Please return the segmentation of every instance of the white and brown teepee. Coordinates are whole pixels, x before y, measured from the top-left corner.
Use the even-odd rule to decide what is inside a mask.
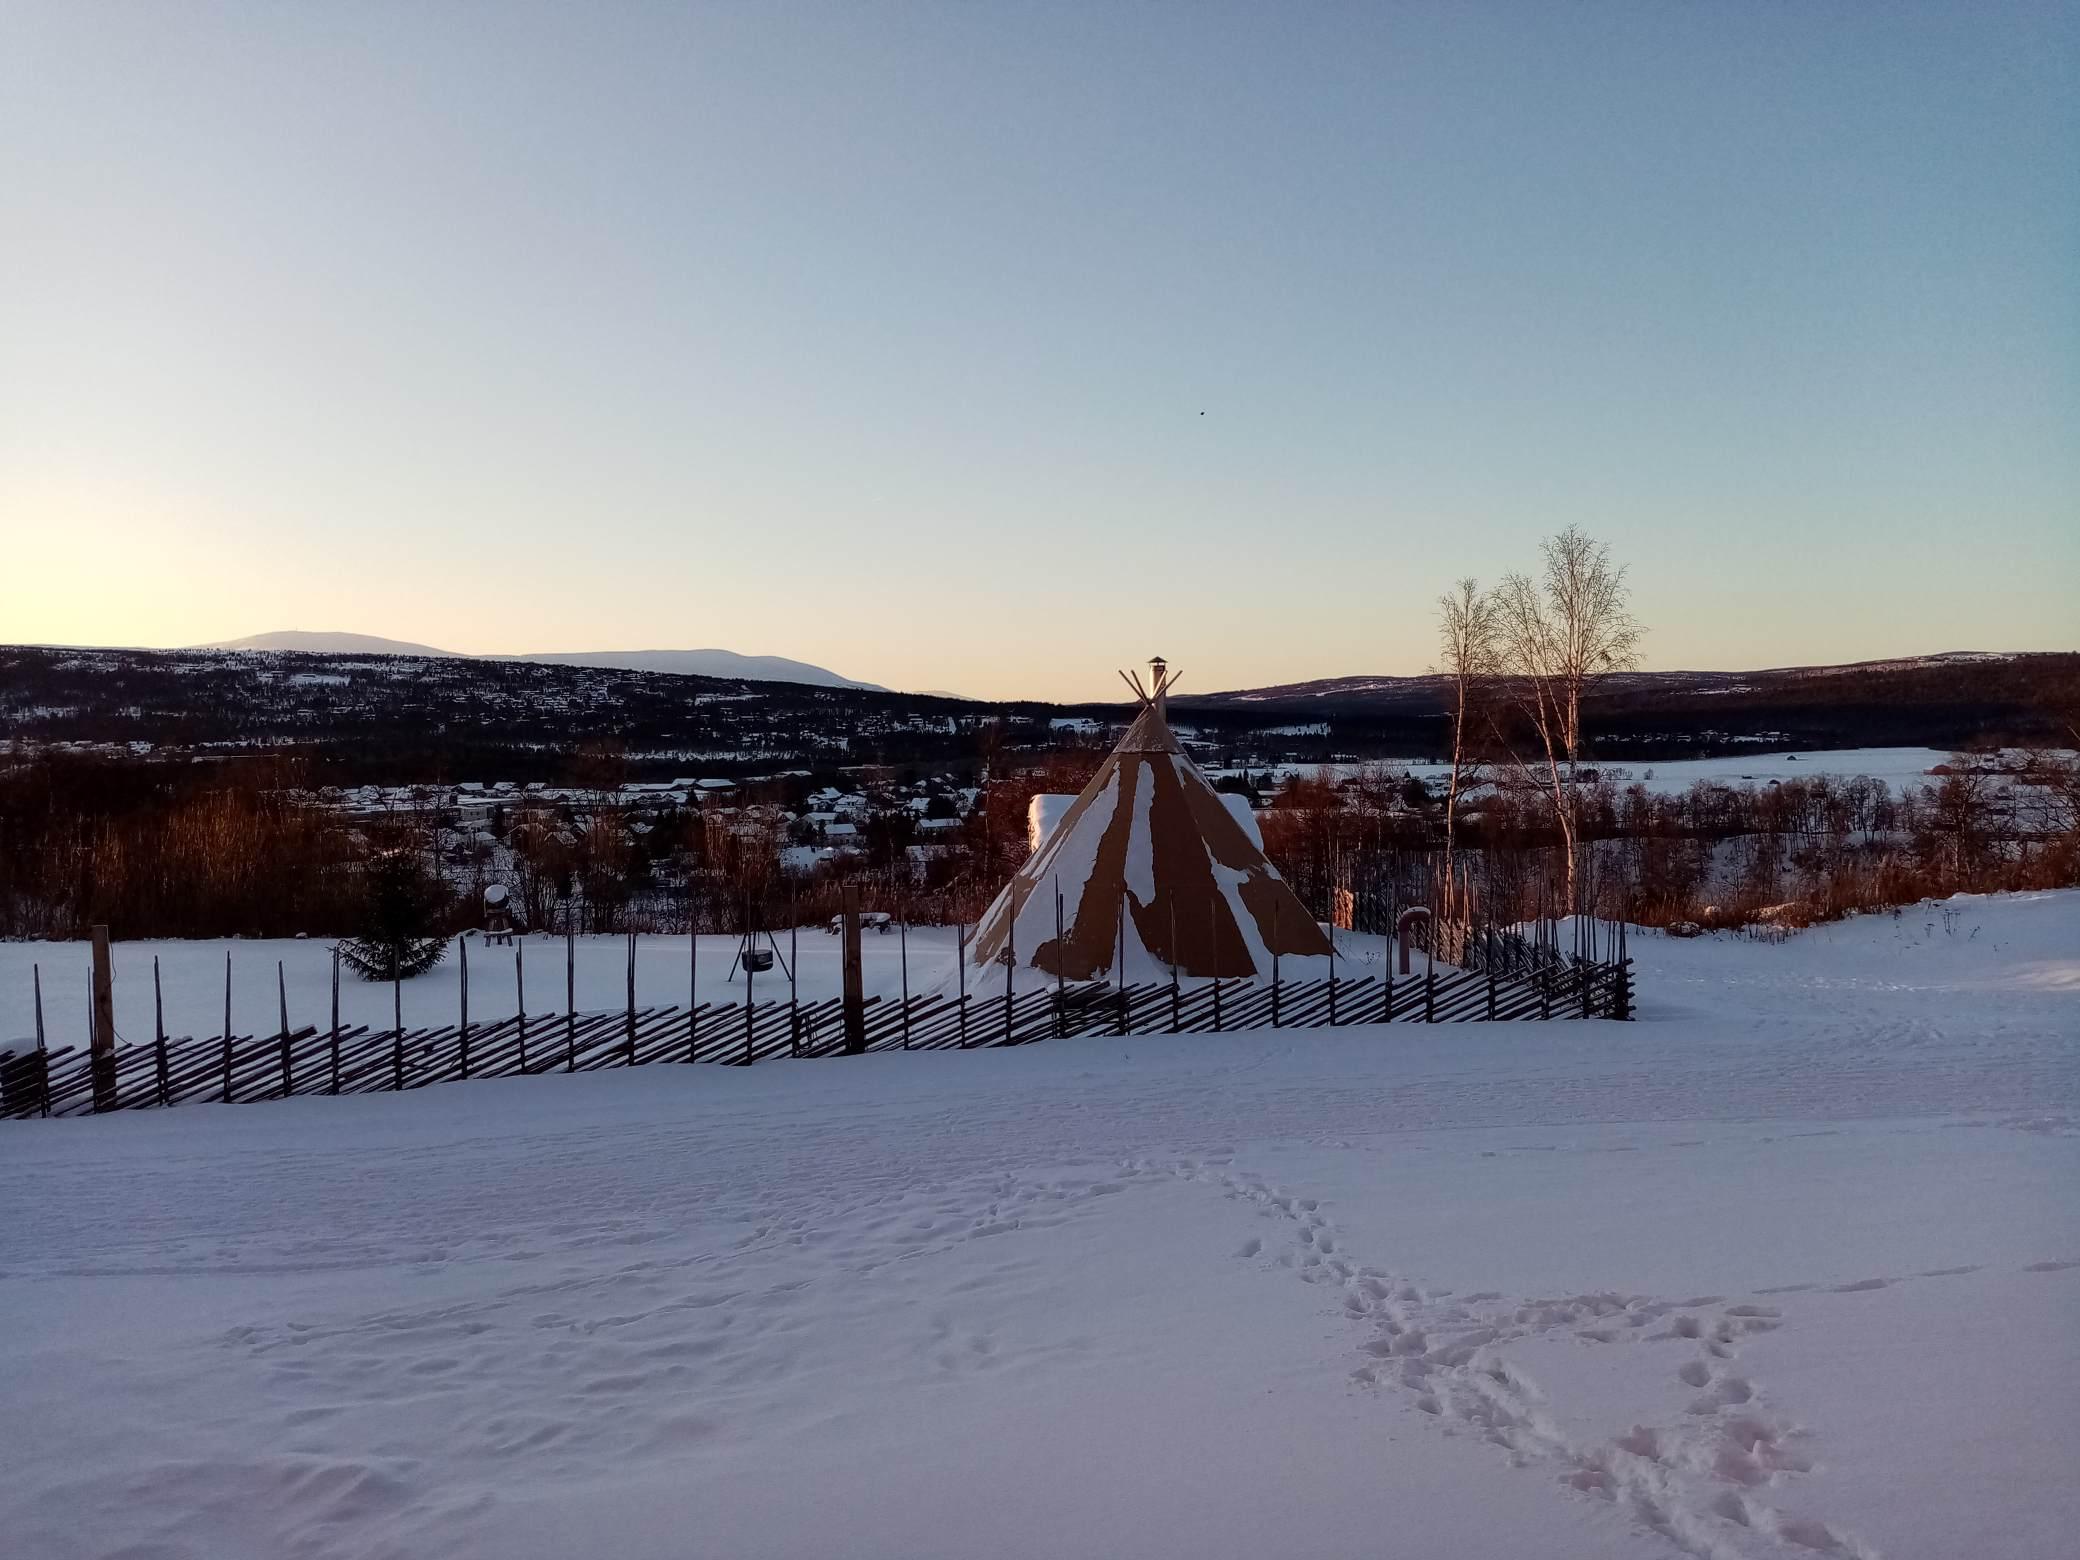
[[[1068,979],[1146,979],[1173,970],[1186,977],[1269,978],[1272,956],[1329,956],[1328,940],[1224,801],[1182,749],[1166,722],[1166,695],[1176,680],[1157,658],[1149,687],[1123,672],[1140,703],[1139,713],[1099,770],[983,916],[968,955],[978,967],[998,963],[1009,950],[1016,964]]]

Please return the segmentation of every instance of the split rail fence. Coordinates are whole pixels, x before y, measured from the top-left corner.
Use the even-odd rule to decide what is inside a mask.
[[[0,1117],[65,1116],[189,1103],[261,1101],[291,1096],[401,1091],[449,1081],[672,1063],[748,1064],[777,1057],[825,1057],[846,1053],[844,998],[824,1000],[638,1007],[602,1012],[529,1015],[427,1028],[281,1025],[279,1032],[124,1043],[100,1054],[70,1046],[0,1054]],[[1430,965],[1419,973],[1305,981],[1112,984],[1070,983],[1018,993],[865,999],[863,1051],[980,1049],[1075,1035],[1142,1035],[1383,1024],[1631,1017],[1633,998],[1630,964],[1619,941],[1608,960],[1533,956],[1489,942],[1486,954],[1469,947],[1464,967]]]

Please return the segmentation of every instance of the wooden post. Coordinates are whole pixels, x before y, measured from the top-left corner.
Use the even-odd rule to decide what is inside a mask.
[[[231,1027],[231,954],[227,948],[225,964],[224,1018],[222,1041],[222,1102],[230,1103],[232,1096],[233,1046]]]
[[[1329,937],[1330,945],[1330,958],[1328,1023],[1331,1028],[1337,1026],[1337,954],[1335,937],[1336,927],[1336,918],[1332,915]]]
[[[1273,963],[1272,1001],[1272,1023],[1274,1028],[1281,1026],[1281,1001],[1280,900],[1274,899],[1272,904],[1273,916],[1273,934],[1272,941]]]
[[[393,961],[393,1088],[401,1092],[404,1085],[404,1059],[401,1014],[401,977],[398,964]]]
[[[575,952],[574,931],[567,916],[566,936],[566,1072],[575,1070]]]
[[[515,962],[518,1054],[519,1071],[524,1076],[530,1071],[527,1050],[527,1021],[524,984],[524,960],[525,932],[514,940]]]
[[[283,961],[278,960],[279,1043],[279,1054],[282,1098],[289,1098],[293,1092],[293,1074]]]
[[[755,1010],[754,996],[755,986],[755,971],[747,957],[742,962],[746,978],[746,990],[744,1034],[744,1051],[739,1065],[750,1066],[754,1062]],[[748,954],[750,949],[751,909],[747,899],[744,916],[745,940],[743,946]]]
[[[863,1054],[866,1048],[866,1036],[860,922],[860,895],[856,883],[843,886],[841,902],[842,921],[843,1008],[844,1052],[849,1055]]]
[[[907,978],[907,910],[899,920],[901,999],[901,1016],[902,1050],[911,1050],[910,1013],[910,999]]]
[[[1056,935],[1054,952],[1056,967],[1055,1033],[1058,1038],[1066,1035],[1065,963],[1064,952],[1064,904],[1057,877],[1055,884]]]
[[[1174,887],[1169,897],[1170,972],[1171,1030],[1173,1034],[1179,1032],[1181,1027],[1181,1003],[1178,962],[1178,948],[1176,926],[1176,905]]]
[[[91,1055],[94,1107],[97,1112],[116,1109],[113,996],[109,928],[103,923],[92,927]]]
[[[169,1058],[163,1020],[163,998],[158,957],[154,955],[153,966],[155,1018],[155,1076],[157,1103],[163,1106],[170,1104]]]
[[[1015,877],[1012,886],[1012,898],[1011,915],[1007,923],[1007,940],[1003,964],[1005,972],[1005,988],[1003,1000],[1003,1044],[1009,1046],[1013,1040],[1015,1014],[1014,977],[1016,962],[1016,926],[1020,905],[1017,894],[1017,885]]]
[[[339,1019],[340,961],[337,946],[332,950],[330,992],[330,1078],[329,1093],[338,1095],[340,1078],[340,1030]]]
[[[1486,974],[1486,1018],[1491,1021],[1495,1019],[1497,1007],[1497,986],[1496,953],[1494,930],[1491,922],[1484,930],[1484,939]]]
[[[35,1034],[38,1060],[40,1115],[46,1118],[49,1114],[49,1092],[48,1057],[40,982],[40,963],[32,963],[32,975]]]
[[[1125,935],[1127,915],[1127,894],[1123,887],[1119,902],[1116,962],[1117,1003],[1116,1020],[1116,1034],[1123,1036],[1127,1033],[1130,1001],[1127,990],[1125,968]]]
[[[698,1008],[697,993],[698,937],[691,898],[689,893],[689,953],[688,1064],[698,1060]]]
[[[466,934],[457,938],[460,963],[460,1000],[458,1044],[459,1071],[463,1080],[470,1077],[468,999],[469,993],[469,972],[467,950],[468,946]]]
[[[966,1049],[969,1045],[967,1026],[967,996],[965,978],[965,922],[957,924],[957,960],[959,1048]]]
[[[790,895],[790,939],[789,978],[790,1056],[800,1058],[802,1033],[798,994],[798,972],[799,966],[798,933],[799,912],[792,891]]]
[[[632,928],[627,935],[624,1065],[633,1066],[636,1060],[636,933]]]
[[[1435,1022],[1435,986],[1434,965],[1435,923],[1434,918],[1426,924],[1425,951],[1426,958],[1425,981],[1425,1022]]]

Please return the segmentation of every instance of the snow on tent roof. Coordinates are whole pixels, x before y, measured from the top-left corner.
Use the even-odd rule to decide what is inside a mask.
[[[1264,855],[1260,845],[1182,749],[1167,723],[1166,693],[1174,681],[1160,661],[1154,663],[1152,692],[1135,685],[1142,710],[1093,778],[1050,828],[1044,841],[984,914],[970,948],[976,966],[990,966],[1009,947],[1020,964],[1076,980],[1114,974],[1124,944],[1126,978],[1137,979],[1175,967],[1181,975],[1233,978],[1269,976],[1272,955],[1327,956],[1329,941]],[[1056,938],[1056,892],[1061,895],[1061,938]],[[1036,799],[1029,823],[1045,811]]]

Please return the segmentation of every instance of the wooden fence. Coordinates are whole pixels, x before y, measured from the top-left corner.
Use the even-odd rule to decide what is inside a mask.
[[[285,1027],[276,1034],[173,1039],[119,1045],[98,1057],[72,1046],[0,1054],[0,1117],[64,1116],[165,1105],[396,1091],[447,1081],[679,1062],[747,1064],[776,1057],[825,1057],[844,1053],[843,998],[820,1001],[649,1007],[522,1017],[428,1028]],[[1082,1034],[1140,1035],[1382,1024],[1604,1017],[1627,1020],[1633,1011],[1630,959],[1614,960],[1486,958],[1462,968],[1432,966],[1420,974],[1285,982],[1070,984],[1016,994],[871,998],[865,1004],[866,1051],[980,1049]]]

